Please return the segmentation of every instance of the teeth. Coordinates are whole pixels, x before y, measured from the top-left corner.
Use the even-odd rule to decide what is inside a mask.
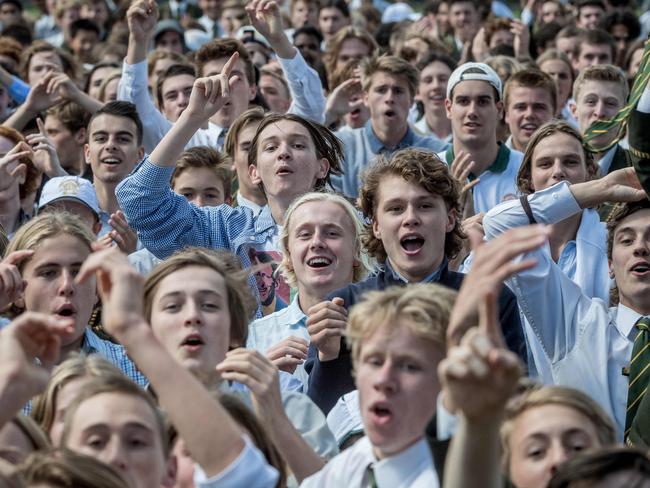
[[[330,264],[331,262],[330,260],[326,258],[319,257],[317,258],[313,258],[308,261],[308,265],[313,266],[326,266]]]
[[[420,240],[421,238],[417,236],[408,236],[401,240],[405,242],[408,241]]]

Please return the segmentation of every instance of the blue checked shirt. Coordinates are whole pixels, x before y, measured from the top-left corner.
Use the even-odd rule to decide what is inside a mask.
[[[133,362],[127,355],[125,350],[122,346],[100,338],[87,326],[81,348],[81,352],[85,354],[98,354],[121,370],[127,376],[139,385],[144,388],[148,383],[145,377],[138,370]]]
[[[249,208],[241,207],[233,208],[225,204],[217,207],[198,207],[188,202],[186,198],[173,192],[168,184],[174,167],[159,167],[150,162],[147,155],[133,172],[117,186],[116,195],[120,206],[125,214],[130,226],[137,231],[141,242],[158,258],[165,259],[175,252],[189,246],[227,250],[237,255],[245,269],[250,267],[251,263],[247,252],[250,246],[261,245],[273,236],[277,226],[272,217],[269,206],[265,206],[257,217]],[[258,292],[254,277],[250,275],[248,279],[251,289],[257,298]],[[257,316],[262,317],[261,310],[258,306]]]

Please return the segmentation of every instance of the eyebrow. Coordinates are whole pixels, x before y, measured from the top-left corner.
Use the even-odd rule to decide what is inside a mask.
[[[126,135],[135,138],[134,133],[133,135],[130,131],[121,130],[114,133],[118,136],[122,136]],[[92,136],[103,135],[108,136],[110,132],[103,130],[99,130],[91,133]]]
[[[74,261],[76,262],[63,264],[56,262],[47,262],[41,263],[35,266],[34,269],[37,270],[48,267],[54,267],[52,266],[60,267],[68,265],[71,266],[78,266],[80,267],[83,263],[83,261],[77,261],[79,262]]]
[[[178,189],[179,192],[186,191],[196,191],[197,189],[193,187],[182,187]],[[218,192],[220,191],[218,187],[212,186],[211,187],[207,187],[202,189],[202,191],[213,191]]]
[[[201,289],[196,292],[197,294],[202,295],[213,295],[222,298],[222,295],[218,292],[214,290],[210,289]],[[161,299],[168,298],[173,298],[184,295],[186,293],[182,291],[172,291],[161,296]]]
[[[151,427],[141,422],[133,421],[125,423],[122,427],[126,429],[132,429],[145,431],[149,433],[155,433],[155,430]],[[83,427],[82,433],[86,433],[89,431],[104,429],[108,429],[110,428],[109,424],[100,422]]]

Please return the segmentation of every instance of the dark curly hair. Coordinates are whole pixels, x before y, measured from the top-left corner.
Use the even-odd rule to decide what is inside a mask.
[[[382,155],[378,157],[377,162],[364,172],[363,183],[359,197],[359,204],[367,221],[362,241],[369,255],[381,263],[385,262],[387,255],[382,241],[374,236],[372,224],[376,216],[379,188],[383,178],[390,176],[398,176],[411,183],[419,185],[432,194],[442,197],[449,211],[455,208],[457,216],[463,214],[460,199],[461,187],[459,182],[453,177],[447,164],[441,160],[435,153],[425,150],[409,148],[396,152],[390,159]],[[444,249],[445,254],[448,259],[454,259],[462,248],[462,242],[466,236],[462,230],[460,219],[457,218],[453,229],[446,234]]]

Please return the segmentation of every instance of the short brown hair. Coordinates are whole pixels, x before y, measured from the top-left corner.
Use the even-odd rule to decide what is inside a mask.
[[[376,56],[363,60],[361,65],[362,77],[362,84],[363,90],[367,92],[370,88],[371,80],[373,75],[378,72],[383,72],[395,76],[400,76],[405,78],[407,82],[410,95],[414,98],[419,82],[419,72],[413,65],[402,59],[396,56],[390,55],[383,55],[381,56]]]
[[[567,134],[575,138],[581,145],[587,171],[587,176],[588,180],[592,180],[598,177],[599,168],[593,157],[593,154],[585,148],[582,136],[574,127],[565,121],[561,120],[555,120],[545,124],[534,133],[526,147],[525,153],[517,175],[516,183],[519,191],[525,195],[533,193],[535,191],[532,186],[532,168],[534,151],[537,145],[544,139],[558,133],[562,133]]]
[[[187,64],[187,59],[184,55],[171,51],[156,49],[149,53],[147,58],[147,62],[148,76],[152,75],[155,68],[156,63],[160,60],[167,59],[171,59],[177,64]]]
[[[247,110],[238,117],[235,120],[231,125],[226,136],[223,147],[223,151],[229,158],[233,159],[234,157],[239,134],[243,129],[252,124],[259,124],[265,117],[264,111],[260,107],[256,107]]]
[[[616,54],[617,50],[615,40],[607,31],[600,29],[581,30],[579,32],[577,41],[575,45],[573,54],[576,60],[578,59],[585,44],[592,45],[609,45],[611,52],[612,63],[616,58]]]
[[[573,91],[572,95],[576,103],[578,103],[580,92],[585,83],[589,81],[604,82],[612,82],[618,84],[622,90],[623,96],[623,104],[627,98],[629,91],[629,87],[626,76],[621,69],[615,66],[606,64],[604,65],[594,65],[582,70],[576,79],[573,85]]]
[[[20,43],[11,37],[5,36],[0,36],[0,55],[6,56],[14,60],[17,65],[20,63],[21,58],[23,54],[23,49]]]
[[[156,80],[155,92],[159,109],[162,109],[163,103],[163,99],[162,86],[167,79],[177,76],[184,75],[188,75],[196,78],[196,72],[193,65],[185,63],[181,64],[174,64],[168,67]]]
[[[378,44],[372,35],[365,29],[353,26],[345,26],[338,31],[327,44],[326,50],[323,56],[323,60],[329,77],[333,75],[341,49],[345,41],[349,39],[355,39],[365,44],[368,48],[369,53],[371,56],[378,50]]]
[[[204,146],[196,146],[186,150],[180,155],[171,178],[171,186],[174,187],[176,178],[187,170],[195,168],[206,168],[212,171],[218,180],[222,182],[224,193],[224,199],[229,199],[232,195],[232,172],[229,167],[229,161],[221,156],[219,152],[212,147]]]
[[[240,60],[244,63],[245,69],[245,75],[250,85],[255,85],[255,77],[254,66],[249,54],[245,47],[239,40],[224,38],[222,39],[215,39],[202,46],[195,54],[194,60],[197,67],[198,76],[205,76],[204,69],[206,63],[223,58],[230,58],[234,52],[238,52]]]
[[[343,149],[341,141],[327,128],[319,124],[297,115],[288,113],[286,114],[268,113],[264,117],[261,122],[252,141],[248,156],[248,161],[249,165],[257,165],[257,153],[260,135],[267,126],[279,123],[284,120],[295,122],[304,126],[308,131],[315,146],[317,159],[326,158],[329,163],[329,170],[325,178],[317,180],[314,190],[320,190],[330,183],[330,174],[338,175],[342,174]]]
[[[556,114],[557,96],[557,88],[554,80],[547,74],[537,69],[524,69],[511,75],[505,84],[504,91],[504,104],[507,111],[509,102],[509,98],[513,89],[517,87],[532,88],[540,88],[546,91],[549,95],[551,99],[552,114]]]
[[[248,325],[257,308],[257,303],[247,283],[247,273],[243,272],[238,258],[228,252],[211,250],[194,247],[189,247],[173,255],[155,267],[147,277],[144,287],[144,303],[146,319],[150,320],[153,307],[153,299],[156,291],[162,280],[173,273],[189,266],[197,266],[210,268],[218,273],[223,277],[228,296],[228,305],[231,321],[229,346],[244,347],[248,336]]]
[[[461,226],[460,217],[462,213],[460,199],[460,183],[452,176],[447,164],[439,159],[436,154],[426,150],[410,148],[396,152],[390,160],[381,154],[375,163],[366,170],[363,177],[363,182],[359,197],[360,206],[367,221],[362,239],[368,254],[379,262],[384,263],[387,257],[385,249],[381,240],[375,237],[372,228],[372,222],[376,217],[376,213],[379,200],[379,189],[382,181],[389,176],[398,176],[411,183],[423,187],[427,192],[442,197],[445,202],[448,211],[456,210],[457,218],[453,229],[446,234],[444,249],[446,257],[450,259],[456,256],[461,249],[465,236]]]
[[[510,32],[512,23],[511,19],[502,17],[489,17],[486,21],[484,25],[485,33],[485,43],[489,45],[492,37],[498,32],[504,30]]]
[[[345,332],[347,342],[352,351],[353,368],[357,366],[364,340],[370,337],[382,328],[387,327],[394,329],[401,320],[414,334],[429,342],[442,351],[446,351],[446,333],[452,309],[457,295],[456,291],[436,283],[418,283],[400,287],[393,286],[381,291],[372,291],[365,294],[362,301],[352,307]]]
[[[44,41],[37,40],[32,43],[24,52],[21,57],[21,63],[19,66],[19,77],[27,82],[28,81],[29,68],[32,57],[37,53],[52,52],[58,55],[61,61],[64,73],[66,73],[75,83],[81,78],[79,77],[80,69],[76,61],[71,55],[60,49]]]
[[[92,115],[83,107],[72,101],[64,101],[47,109],[44,116],[51,116],[57,119],[67,129],[74,134],[75,133],[82,129],[86,129]]]

